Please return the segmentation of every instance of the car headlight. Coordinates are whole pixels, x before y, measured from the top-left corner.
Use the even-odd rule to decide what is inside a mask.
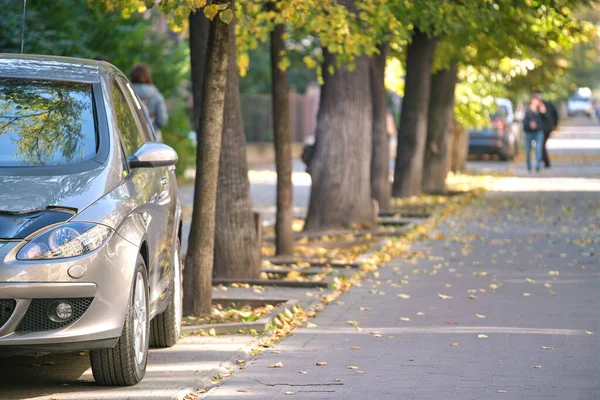
[[[41,234],[33,239],[20,249],[17,255],[17,259],[24,260],[37,260],[76,257],[94,251],[110,238],[113,230],[107,226],[90,223],[81,223],[73,222],[57,226]]]

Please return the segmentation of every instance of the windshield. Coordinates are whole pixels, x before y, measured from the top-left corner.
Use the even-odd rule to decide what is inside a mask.
[[[78,163],[90,159],[96,154],[98,145],[91,84],[71,82],[59,82],[17,79],[0,79],[0,167],[54,166]]]
[[[569,102],[575,103],[579,103],[586,104],[591,102],[591,100],[587,98],[575,97],[573,97],[569,99]]]

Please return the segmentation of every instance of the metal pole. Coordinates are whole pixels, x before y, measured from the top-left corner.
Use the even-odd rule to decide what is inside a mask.
[[[23,0],[23,6],[22,23],[21,42],[21,54],[25,53],[24,52],[24,42],[25,26],[26,6],[26,4],[27,0]]]

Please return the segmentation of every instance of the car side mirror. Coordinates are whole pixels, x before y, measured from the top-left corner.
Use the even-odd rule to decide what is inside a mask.
[[[129,168],[150,168],[172,166],[176,164],[178,160],[178,156],[175,150],[165,144],[157,142],[146,142],[131,156],[128,159]]]

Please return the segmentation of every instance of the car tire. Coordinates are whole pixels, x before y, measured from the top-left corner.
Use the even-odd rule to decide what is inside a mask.
[[[150,333],[150,345],[153,347],[165,348],[174,346],[177,342],[181,333],[182,305],[182,264],[180,249],[181,248],[179,238],[176,244],[174,259],[175,261],[171,295],[169,301],[169,305],[162,313],[155,316],[151,322]]]
[[[145,375],[149,348],[149,309],[148,276],[144,259],[138,255],[129,302],[128,311],[125,318],[122,334],[114,348],[94,350],[90,351],[91,367],[96,384],[107,386],[133,386],[140,382]]]

